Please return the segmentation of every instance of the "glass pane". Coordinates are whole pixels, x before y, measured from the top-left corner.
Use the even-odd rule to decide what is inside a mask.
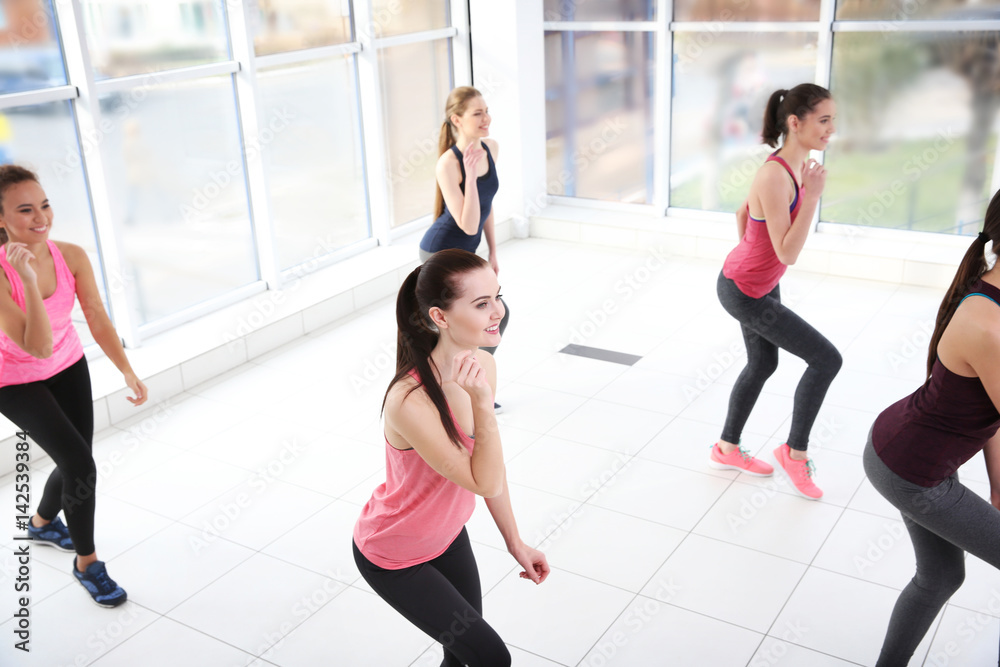
[[[822,202],[821,219],[828,221],[936,232],[975,234],[980,230],[991,190],[992,172],[997,159],[997,113],[1000,103],[994,68],[1000,34],[993,32],[954,33],[837,33],[834,41],[833,92],[838,102],[839,136],[827,151],[828,178]]]
[[[598,2],[587,2],[579,0],[544,0],[544,21],[651,21],[656,19],[656,0],[618,0]]]
[[[152,85],[103,96],[100,104],[108,110],[104,122],[108,123],[101,145],[115,221],[120,227],[129,296],[139,312],[139,324],[152,322],[256,280],[257,275],[232,77],[220,76],[166,85]],[[259,152],[249,148],[246,159],[259,158]]]
[[[155,0],[82,0],[86,32],[93,68],[97,79],[139,74],[221,61],[229,59],[228,38],[221,0]]]
[[[258,0],[258,13],[254,40],[256,56],[343,43],[351,40],[350,4],[339,0]]]
[[[875,20],[890,21],[920,19],[963,19],[976,20],[1000,18],[997,11],[1000,6],[1000,0],[933,0],[932,2],[924,0],[837,0],[836,20]],[[886,30],[891,29],[891,25],[885,25]]]
[[[447,96],[452,87],[449,40],[434,41],[381,49],[379,56],[383,90],[384,114],[383,127],[386,137],[392,210],[391,219],[393,227],[432,214],[435,188],[435,165],[438,157],[437,146]]]
[[[744,201],[754,174],[773,149],[762,143],[760,136],[766,102],[773,91],[814,80],[816,68],[816,33],[675,33],[674,94],[672,104],[672,145],[669,204],[674,207],[733,212]]]
[[[80,150],[70,102],[65,101],[39,105],[9,108],[0,113],[0,162],[17,164],[27,167],[37,174],[49,200],[54,214],[51,239],[74,243],[85,249],[93,266],[99,290],[107,308],[101,262],[97,250],[91,209],[82,167]],[[72,318],[83,343],[92,344],[93,340],[78,302],[74,307]],[[120,279],[108,281],[120,288],[123,283]]]
[[[450,26],[449,3],[445,0],[372,0],[372,14],[373,32],[375,37],[386,37],[408,33],[444,28]]]
[[[776,0],[756,1],[742,0],[674,0],[674,16],[676,21],[815,21],[819,19],[820,0]]]
[[[66,76],[50,0],[27,0],[20,2],[0,2],[0,93],[12,93],[47,88],[66,84]]]
[[[653,132],[652,108],[653,98],[653,35],[641,32],[561,32],[546,34],[546,80],[547,172],[549,194],[646,204],[652,200]]]
[[[357,89],[354,77],[354,58],[349,56],[333,60],[312,62],[264,70],[258,72],[262,104],[260,117],[262,128],[277,127],[288,119],[287,130],[274,131],[273,140],[266,144],[264,152],[267,159],[271,210],[280,265],[284,270],[370,236],[365,193],[365,179],[360,128],[357,112]],[[331,205],[316,205],[324,201]]]

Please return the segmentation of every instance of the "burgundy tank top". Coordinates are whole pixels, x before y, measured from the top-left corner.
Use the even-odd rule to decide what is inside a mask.
[[[934,362],[930,383],[885,409],[875,420],[872,436],[874,447],[880,458],[891,470],[904,479],[920,486],[933,487],[954,474],[958,468],[980,451],[1000,427],[1000,415],[978,377],[960,376],[947,369],[939,359]],[[982,281],[977,281],[970,292],[986,296],[1000,305],[1000,289]]]

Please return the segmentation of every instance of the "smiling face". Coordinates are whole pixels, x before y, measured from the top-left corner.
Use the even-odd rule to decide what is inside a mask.
[[[817,103],[813,110],[808,113],[802,118],[795,116],[788,116],[788,124],[789,132],[795,135],[800,143],[810,150],[824,151],[828,145],[831,137],[835,133],[836,103],[831,99],[824,99]]]
[[[469,140],[479,139],[489,136],[489,129],[491,120],[485,100],[480,96],[474,96],[467,101],[465,110],[461,115],[453,114],[450,119],[459,134]]]
[[[53,212],[45,193],[39,182],[28,180],[8,186],[0,195],[0,225],[7,233],[9,240],[31,244],[47,240],[53,217]]]
[[[463,274],[456,278],[454,287],[458,295],[446,311],[436,307],[430,309],[430,315],[443,335],[448,335],[460,346],[468,348],[489,347],[496,346],[500,342],[499,325],[505,313],[505,308],[499,298],[499,286],[495,272],[488,265]]]

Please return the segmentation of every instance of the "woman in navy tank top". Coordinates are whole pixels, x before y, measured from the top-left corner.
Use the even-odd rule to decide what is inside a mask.
[[[809,364],[796,389],[788,441],[774,450],[775,458],[800,495],[815,500],[823,495],[813,480],[813,466],[807,455],[809,435],[829,386],[841,367],[842,357],[829,340],[781,303],[779,281],[789,265],[794,264],[804,245],[825,184],[826,170],[809,156],[811,150],[824,151],[834,128],[835,106],[828,90],[813,84],[801,84],[790,90],[778,90],[771,95],[765,111],[762,139],[773,148],[783,138],[780,149],[774,152],[756,174],[746,201],[737,211],[738,245],[728,256],[716,284],[721,305],[740,323],[747,351],[747,364],[734,384],[721,437],[711,450],[709,466],[719,469],[733,469],[753,476],[770,476],[774,469],[739,446],[742,431],[767,379],[777,369],[779,349],[785,349]]]
[[[488,248],[489,264],[499,276],[499,265],[494,230],[493,199],[498,190],[499,182],[495,162],[500,151],[496,141],[488,137],[491,120],[485,100],[476,88],[464,86],[453,89],[446,100],[445,118],[441,127],[439,142],[439,157],[436,167],[435,220],[420,242],[420,258],[422,262],[440,250],[456,248],[475,253],[484,235]],[[505,314],[500,325],[501,338],[506,329],[510,315],[510,307],[504,302]],[[470,173],[475,180],[476,188],[466,188],[467,177]],[[496,345],[485,349],[492,354],[496,352]]]
[[[992,242],[994,255],[1000,241],[1000,193],[995,194],[987,210],[983,232],[972,242],[940,307],[930,344],[925,385],[886,409],[875,420],[862,458],[871,485],[899,510],[914,547],[917,571],[895,603],[876,667],[905,666],[943,606],[964,580],[966,551],[1000,569],[1000,413],[1000,267],[989,268],[985,246]],[[990,485],[989,502],[960,483],[956,470],[982,449]]]

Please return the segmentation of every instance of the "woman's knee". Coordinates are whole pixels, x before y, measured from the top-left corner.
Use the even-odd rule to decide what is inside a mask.
[[[810,367],[820,372],[831,380],[838,374],[843,364],[843,358],[840,352],[831,344],[828,342],[823,351],[808,362]]]
[[[753,376],[764,380],[770,377],[778,368],[778,348],[768,348],[752,354],[748,357],[748,367]]]
[[[956,561],[947,567],[936,567],[930,572],[918,570],[912,582],[917,586],[931,595],[937,600],[944,601],[950,598],[963,585],[965,578],[965,567],[964,560]]]

